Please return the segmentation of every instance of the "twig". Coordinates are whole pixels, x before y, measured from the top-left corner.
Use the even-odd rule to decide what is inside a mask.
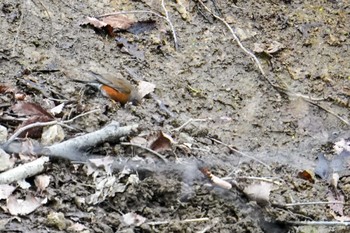
[[[103,128],[93,132],[77,137],[68,140],[60,143],[49,146],[43,148],[42,154],[47,155],[51,157],[56,157],[71,160],[83,160],[86,158],[81,156],[83,150],[86,150],[87,148],[96,146],[98,144],[105,142],[114,142],[120,138],[134,132],[138,129],[138,125],[133,125],[121,127],[118,122],[113,121]]]
[[[178,45],[176,33],[175,29],[170,19],[169,13],[168,12],[166,8],[164,0],[162,0],[162,6],[165,13],[166,17],[168,23],[171,28],[173,36],[175,48],[175,50],[178,50]]]
[[[346,221],[342,222],[338,221],[288,221],[285,223],[293,225],[317,225],[334,226],[350,226],[350,221]]]
[[[213,138],[208,138],[211,140],[215,142],[225,146],[231,150],[243,156],[251,159],[258,162],[259,163],[263,165],[269,169],[270,171],[271,169],[271,167],[265,163],[258,159],[253,157],[253,156],[248,155],[234,148],[233,147],[218,140]]]
[[[19,135],[29,129],[36,127],[41,127],[53,125],[58,124],[63,125],[67,123],[70,123],[79,118],[88,114],[95,113],[93,112],[101,111],[98,109],[96,109],[79,115],[69,120],[63,121],[61,122],[56,120],[48,122],[38,122],[31,124],[25,126],[21,128],[9,138],[7,142],[4,144],[4,148],[17,138]]]
[[[22,180],[28,177],[29,177],[33,176],[43,171],[44,169],[44,164],[49,161],[49,158],[44,156],[37,159],[28,163],[20,165],[10,170],[1,173],[0,176],[0,184],[7,184],[18,180]]]
[[[201,0],[197,0],[204,8],[206,10],[215,18],[221,21],[229,30],[239,46],[242,50],[254,60],[257,65],[259,69],[259,70],[267,82],[274,88],[280,92],[281,92],[289,96],[298,97],[300,97],[306,100],[315,100],[313,101],[320,100],[324,100],[324,98],[315,98],[304,95],[299,93],[295,93],[287,90],[287,89],[273,83],[271,81],[267,76],[265,73],[259,60],[254,54],[247,49],[245,48],[232,28],[225,20],[211,11]],[[348,125],[349,123],[345,121]],[[341,120],[344,122],[342,119]]]
[[[345,204],[345,202],[339,201],[329,201],[327,202],[320,201],[316,202],[306,202],[294,203],[282,204],[287,207],[292,206],[310,205],[315,205],[330,204]]]
[[[243,46],[238,37],[235,33],[231,26],[227,23],[224,19],[217,15],[208,8],[201,0],[197,0],[213,17],[219,20],[223,23],[225,24],[225,25],[229,30],[239,46],[242,50],[254,60],[258,67],[261,73],[265,78],[266,76],[266,75],[262,67],[260,62],[256,56],[251,52]]]
[[[189,120],[184,123],[184,124],[177,128],[170,130],[173,131],[179,131],[186,126],[192,122],[204,122],[208,120],[209,119],[196,119],[190,118]]]
[[[145,150],[155,155],[161,159],[164,163],[167,163],[168,160],[162,155],[155,151],[151,149],[137,144],[129,143],[121,143],[121,145],[124,145],[137,147]]]
[[[160,221],[150,222],[146,223],[148,222],[145,223],[152,226],[160,225],[169,224],[173,222],[184,223],[201,222],[205,221],[209,221],[210,219],[206,217],[202,218],[190,219],[187,219],[179,221],[169,220],[171,221]]]
[[[311,104],[316,106],[325,111],[334,116],[344,123],[349,126],[350,124],[350,122],[339,116],[339,115],[332,111],[322,106],[321,105],[314,102],[308,99],[305,99],[305,101]]]

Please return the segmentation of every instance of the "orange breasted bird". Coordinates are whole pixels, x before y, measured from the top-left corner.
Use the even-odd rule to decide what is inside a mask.
[[[94,72],[90,71],[88,72],[94,76],[95,80],[90,81],[86,81],[82,80],[72,79],[72,81],[86,84],[97,88],[101,91],[102,95],[124,105],[130,101],[133,105],[137,105],[142,101],[136,88],[134,88],[130,82],[124,79],[119,78],[108,75],[103,76]]]

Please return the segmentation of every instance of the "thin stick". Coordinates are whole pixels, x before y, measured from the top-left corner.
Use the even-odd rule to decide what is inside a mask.
[[[288,221],[285,223],[293,225],[317,225],[334,226],[350,226],[350,221],[346,221],[342,222],[338,221]]]
[[[283,205],[287,207],[292,206],[310,205],[315,205],[330,204],[345,204],[345,202],[339,201],[331,201],[327,202],[320,201],[316,202],[308,202],[292,203],[285,204]]]
[[[151,149],[137,144],[129,143],[121,143],[121,145],[124,145],[137,147],[145,150],[155,155],[161,159],[164,163],[167,163],[168,160],[162,155],[155,151]]]
[[[269,169],[270,171],[271,169],[271,167],[265,163],[258,159],[253,157],[253,156],[248,155],[234,148],[229,145],[222,142],[218,140],[213,138],[209,138],[209,139],[214,141],[214,142],[218,143],[227,147],[231,150],[243,156],[251,159],[263,165]]]
[[[215,18],[219,20],[223,23],[225,24],[225,25],[229,30],[239,46],[242,50],[254,60],[258,67],[261,73],[265,78],[266,76],[266,75],[262,67],[260,62],[256,56],[251,52],[243,46],[238,37],[235,33],[231,26],[222,18],[214,13],[200,0],[197,1]]]
[[[96,109],[79,115],[69,120],[64,121],[60,122],[56,120],[48,122],[38,122],[31,124],[25,126],[21,128],[8,139],[4,146],[5,147],[11,143],[13,141],[22,133],[29,129],[36,127],[40,127],[49,126],[57,124],[64,124],[69,123],[81,117],[101,110],[98,109]]]
[[[162,0],[162,6],[165,13],[166,17],[168,23],[171,28],[173,36],[175,48],[175,50],[178,50],[178,45],[177,38],[176,34],[175,29],[170,19],[170,18],[169,14],[166,8],[164,0]]]
[[[311,104],[316,106],[325,111],[334,116],[344,123],[349,126],[350,124],[350,122],[339,116],[339,115],[332,111],[312,101],[308,99],[305,99],[305,101]]]
[[[190,219],[187,219],[179,221],[169,220],[171,221],[160,221],[150,222],[146,223],[146,224],[154,226],[158,225],[162,225],[167,224],[174,222],[183,223],[187,223],[198,222],[209,221],[210,219],[206,217],[202,218]]]
[[[184,124],[179,127],[172,130],[173,131],[179,131],[187,125],[191,123],[192,122],[203,122],[209,120],[207,119],[196,119],[190,118],[189,120],[184,123]]]
[[[221,21],[229,30],[239,46],[242,50],[254,60],[257,65],[259,69],[259,70],[265,79],[272,87],[281,92],[289,96],[300,97],[307,100],[324,100],[324,98],[314,98],[298,93],[291,92],[287,90],[287,89],[274,84],[270,80],[265,73],[259,60],[254,54],[247,49],[245,48],[232,28],[224,19],[214,13],[200,0],[197,1],[215,18]]]

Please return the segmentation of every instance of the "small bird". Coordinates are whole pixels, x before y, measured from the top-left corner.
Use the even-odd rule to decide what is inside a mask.
[[[119,78],[108,75],[103,76],[92,71],[88,72],[94,76],[95,80],[89,81],[80,80],[76,79],[72,79],[72,81],[86,84],[97,88],[101,91],[102,95],[122,104],[123,105],[130,102],[134,105],[140,104],[141,100],[140,96],[136,88],[134,88],[130,82],[124,79]]]

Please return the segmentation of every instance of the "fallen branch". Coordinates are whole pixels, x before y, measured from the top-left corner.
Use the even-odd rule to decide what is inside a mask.
[[[121,127],[118,122],[113,122],[97,131],[73,138],[69,140],[43,148],[43,154],[52,157],[56,157],[71,160],[78,160],[85,161],[85,158],[81,156],[82,152],[87,149],[95,146],[104,142],[114,142],[121,137],[126,136],[137,130],[138,125],[134,125]]]
[[[49,161],[48,157],[44,156],[28,163],[21,165],[18,166],[12,169],[6,171],[0,174],[0,184],[7,184],[15,181],[22,180],[40,173],[44,170],[44,164]]]

